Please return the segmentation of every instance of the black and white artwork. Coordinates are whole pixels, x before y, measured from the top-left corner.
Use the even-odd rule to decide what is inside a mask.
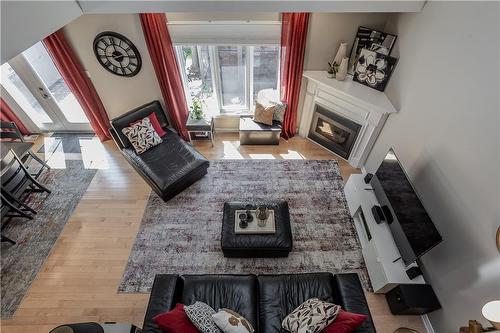
[[[362,49],[355,68],[353,80],[377,90],[384,91],[397,62],[397,59],[393,57],[367,49]]]
[[[360,26],[358,29],[350,54],[349,59],[349,64],[348,73],[353,74],[356,66],[356,63],[360,55],[361,50],[364,49],[372,50],[389,56],[391,52],[396,40],[397,36],[392,34],[387,33],[366,27]]]

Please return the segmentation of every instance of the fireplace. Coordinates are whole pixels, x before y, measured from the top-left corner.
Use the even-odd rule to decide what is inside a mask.
[[[350,154],[355,142],[361,128],[361,125],[337,114],[318,104],[315,104],[314,111],[308,136],[312,140],[337,154],[345,159],[349,159]]]

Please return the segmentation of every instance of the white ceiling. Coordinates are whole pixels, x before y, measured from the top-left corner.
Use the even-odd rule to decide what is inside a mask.
[[[122,1],[67,0],[59,1],[18,1],[0,0],[1,18],[1,60],[2,64],[20,53],[42,39],[80,16],[84,14],[113,13],[173,12],[243,12],[247,11],[256,12],[396,12],[417,12],[422,10],[425,1],[400,0],[396,1],[360,0],[290,0],[286,1],[280,0],[188,0]]]

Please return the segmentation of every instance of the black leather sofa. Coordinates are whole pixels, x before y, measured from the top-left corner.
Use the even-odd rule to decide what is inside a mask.
[[[239,313],[249,320],[258,333],[269,333],[286,332],[281,326],[282,319],[298,306],[308,299],[316,297],[322,300],[341,305],[343,309],[355,313],[365,314],[370,317],[354,332],[359,333],[376,333],[375,329],[359,278],[356,274],[310,273],[306,274],[272,275],[170,275],[166,274],[156,275],[144,321],[143,333],[162,333],[152,318],[157,315],[173,308],[176,303],[191,304],[197,301],[202,301],[208,304],[216,310],[223,307],[231,309]]]
[[[167,201],[204,176],[209,166],[209,161],[189,144],[182,140],[174,130],[168,128],[168,121],[159,101],[154,101],[131,110],[125,114],[111,120],[110,134],[125,158],[140,175],[163,200]],[[161,126],[167,133],[162,138],[163,142],[141,154],[137,154],[126,136],[122,133],[122,129],[133,123],[155,112]]]

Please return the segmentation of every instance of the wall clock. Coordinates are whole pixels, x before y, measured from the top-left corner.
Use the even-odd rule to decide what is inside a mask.
[[[120,76],[131,77],[136,75],[140,71],[142,63],[140,53],[132,42],[124,36],[118,33],[109,31],[105,31],[97,35],[94,40],[93,45],[95,55],[99,63],[107,70],[112,73]]]

